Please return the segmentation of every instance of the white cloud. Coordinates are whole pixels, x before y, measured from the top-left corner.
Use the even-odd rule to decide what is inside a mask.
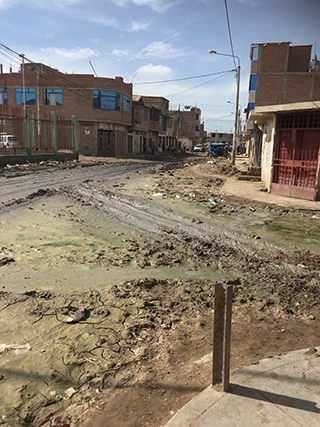
[[[140,51],[139,55],[143,58],[155,58],[164,59],[176,57],[180,57],[185,55],[185,52],[178,49],[174,48],[171,44],[160,41],[161,42],[155,42],[150,44],[146,47]]]
[[[130,54],[130,50],[125,50],[113,49],[112,51],[112,55],[114,55],[118,60],[119,61],[125,60],[128,61],[133,59],[132,55]]]
[[[169,59],[181,57],[187,55],[186,49],[178,49],[172,46],[171,44],[160,41],[161,42],[155,42],[150,44],[141,50],[137,53],[132,53],[130,49],[122,50],[117,49],[113,49],[112,54],[117,57],[118,61],[124,60],[129,61],[141,59]]]
[[[0,0],[0,9],[6,9],[11,7],[19,1],[17,0]]]
[[[92,69],[89,63],[90,60],[100,61],[102,56],[99,51],[89,48],[64,49],[52,47],[48,47],[33,51],[28,51],[26,56],[36,63],[42,63],[47,65],[62,72],[70,73],[85,74],[91,74]]]
[[[135,74],[136,78],[135,79],[136,82],[153,81],[159,81],[166,80],[172,78],[173,72],[171,68],[165,66],[159,65],[154,66],[152,63],[148,64],[149,65],[139,67]]]
[[[141,30],[145,30],[149,27],[150,23],[137,22],[133,21],[127,28],[127,31],[130,32],[136,32]]]
[[[79,4],[84,2],[84,0],[51,0],[50,3],[51,7],[53,4],[54,6],[63,7],[71,6],[77,4]],[[47,6],[43,0],[30,0],[34,3],[39,5],[40,6]]]
[[[165,0],[110,0],[116,5],[122,7],[126,6],[131,3],[137,6],[147,6],[151,8],[155,11],[160,13],[165,11],[173,6],[176,2]]]
[[[67,59],[73,61],[79,60],[83,60],[94,57],[98,57],[99,56],[99,52],[90,48],[81,48],[73,49],[67,50],[69,49],[50,48],[46,48],[44,49],[40,49],[40,51],[49,57],[53,56]]]
[[[236,0],[240,3],[251,6],[256,7],[258,7],[264,4],[266,4],[266,0]]]
[[[167,93],[172,93],[178,90],[179,86],[174,82],[160,83],[158,84],[153,82],[158,82],[170,80],[174,78],[174,73],[172,69],[168,67],[161,65],[153,65],[152,63],[148,63],[150,64],[139,67],[131,79],[133,83],[133,90],[134,94],[143,94],[147,96],[163,96],[165,97]],[[149,82],[153,84],[141,84],[141,83]]]

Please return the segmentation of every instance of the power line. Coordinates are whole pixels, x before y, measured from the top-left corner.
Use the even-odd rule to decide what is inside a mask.
[[[224,71],[213,73],[197,76],[181,78],[177,79],[164,80],[160,81],[146,82],[135,83],[134,85],[141,85],[154,84],[167,83],[171,82],[182,81],[200,78],[227,73],[229,73],[235,70],[228,70]]]
[[[225,0],[225,4],[226,14],[227,21],[229,34],[229,38],[231,47],[232,55],[234,56],[234,52],[232,39],[231,30],[230,24],[228,11],[227,0]],[[236,67],[235,58],[233,57],[234,65],[235,69]]]
[[[180,95],[197,88],[201,86],[205,85],[213,81],[225,76],[225,75],[229,74],[235,70],[231,70],[228,72],[223,72],[226,74],[220,75],[214,79],[210,79],[210,80],[205,82],[201,84],[185,90],[181,92],[176,93],[171,95],[166,96],[169,97],[174,97]]]

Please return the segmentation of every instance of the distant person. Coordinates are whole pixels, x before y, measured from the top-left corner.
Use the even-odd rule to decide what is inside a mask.
[[[152,154],[155,154],[156,148],[156,144],[153,142],[151,146]]]
[[[143,147],[143,151],[145,155],[147,152],[147,144],[145,143]]]
[[[187,148],[186,142],[185,141],[183,146],[184,152],[186,152],[186,148]]]
[[[163,145],[161,141],[159,144],[158,150],[160,154],[161,153],[163,152]]]

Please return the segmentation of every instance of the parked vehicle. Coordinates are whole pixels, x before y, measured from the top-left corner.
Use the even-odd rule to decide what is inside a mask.
[[[0,148],[13,148],[16,144],[16,140],[17,142],[16,136],[12,135],[9,135],[3,132],[1,133],[0,134]]]
[[[204,150],[205,150],[203,145],[201,144],[196,144],[194,147],[193,151],[198,152],[204,152]]]
[[[210,149],[209,154],[210,154],[215,157],[223,156],[227,156],[228,150],[228,144],[226,143],[211,143],[210,145]]]

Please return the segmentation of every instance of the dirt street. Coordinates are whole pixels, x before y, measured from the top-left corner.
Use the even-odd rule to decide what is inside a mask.
[[[100,161],[96,166],[93,159],[66,165],[9,168],[0,172],[0,425],[15,427],[59,427],[64,423],[74,427],[117,427],[164,426],[177,410],[211,382],[214,286],[217,281],[234,284],[231,361],[232,371],[260,360],[289,351],[320,345],[319,321],[320,317],[320,212],[288,209],[254,201],[223,197],[223,185],[239,171],[225,159],[212,160],[200,155],[159,161]]]

